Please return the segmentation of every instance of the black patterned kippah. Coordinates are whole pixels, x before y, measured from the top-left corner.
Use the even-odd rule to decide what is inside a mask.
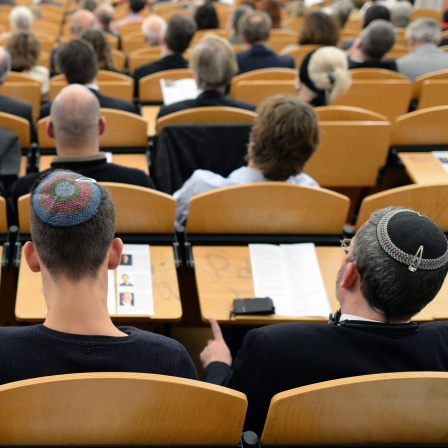
[[[101,190],[94,180],[69,171],[56,171],[43,179],[38,185],[33,193],[31,203],[34,211],[39,219],[43,222],[53,227],[61,227],[65,228],[72,227],[85,223],[96,215],[99,209],[101,201]]]
[[[415,272],[417,269],[430,270],[439,269],[448,263],[448,242],[445,235],[435,223],[427,217],[417,212],[407,209],[398,209],[388,213],[380,219],[377,228],[377,234],[378,240],[383,250],[391,257],[401,263],[406,264],[411,272]]]

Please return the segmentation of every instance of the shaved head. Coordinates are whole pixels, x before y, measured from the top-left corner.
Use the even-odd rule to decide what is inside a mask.
[[[54,136],[58,150],[66,148],[79,148],[83,149],[90,148],[94,149],[94,152],[98,151],[99,126],[100,116],[100,105],[98,100],[94,94],[86,87],[78,84],[72,84],[62,89],[53,102],[51,108],[51,120],[54,131]]]

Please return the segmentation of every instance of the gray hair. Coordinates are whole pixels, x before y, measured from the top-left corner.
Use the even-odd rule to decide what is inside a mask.
[[[161,39],[165,36],[167,28],[167,24],[165,20],[160,16],[152,14],[143,21],[141,28],[142,33],[146,40],[149,45],[160,45]]]
[[[6,79],[11,69],[12,63],[11,55],[7,49],[3,47],[0,47],[0,84],[2,84]]]
[[[250,12],[243,15],[238,24],[238,34],[244,37],[247,42],[252,45],[258,42],[264,42],[268,40],[270,31],[272,27],[272,21],[269,15],[262,11],[253,11],[255,12]]]
[[[339,23],[342,29],[349,18],[352,10],[356,7],[352,0],[339,0],[334,2],[332,10],[332,15],[337,19]]]
[[[17,6],[12,9],[9,15],[9,21],[11,28],[15,31],[29,31],[34,20],[34,17],[32,12],[28,7],[24,6]]]
[[[409,271],[408,266],[393,259],[380,246],[377,235],[377,227],[380,219],[389,212],[404,207],[390,207],[374,212],[369,219],[359,230],[356,235],[353,249],[348,261],[356,263],[360,278],[360,285],[362,294],[372,309],[383,312],[388,321],[397,321],[408,320],[426,306],[435,297],[442,286],[448,270],[448,264],[438,269],[426,271],[419,268],[416,272]],[[408,229],[402,230],[406,233]]]
[[[409,1],[403,0],[390,4],[389,8],[391,12],[391,21],[395,27],[402,28],[407,27],[411,20],[413,13],[413,6]]]
[[[245,14],[253,11],[253,9],[250,5],[243,4],[239,6],[232,12],[231,17],[231,21],[233,29],[236,30],[238,29],[238,24],[240,20]]]
[[[223,87],[230,83],[231,79],[238,72],[238,67],[236,57],[230,44],[225,40],[215,35],[211,34],[206,36],[203,40],[193,48],[190,60],[190,67],[197,75],[199,88],[206,90],[211,90]]]
[[[438,43],[440,40],[440,24],[436,20],[429,18],[421,18],[412,22],[406,29],[405,35],[407,39],[414,38],[417,42]]]
[[[362,32],[360,36],[362,41],[361,48],[365,56],[375,60],[379,60],[394,46],[396,39],[396,33],[391,23],[384,20],[378,19],[370,23]]]

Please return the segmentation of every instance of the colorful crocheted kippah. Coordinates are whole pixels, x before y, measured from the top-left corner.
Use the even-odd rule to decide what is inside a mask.
[[[96,215],[99,209],[101,201],[101,191],[94,179],[90,179],[69,171],[56,171],[43,179],[36,188],[33,194],[31,203],[34,211],[39,219],[43,222],[53,227],[61,227],[65,228],[72,227],[85,223]]]
[[[391,257],[401,263],[408,265],[408,269],[414,273],[417,269],[430,270],[439,269],[448,263],[448,242],[445,235],[435,223],[427,217],[417,212],[407,209],[398,209],[388,213],[382,217],[377,226],[377,234],[378,240],[383,250]]]

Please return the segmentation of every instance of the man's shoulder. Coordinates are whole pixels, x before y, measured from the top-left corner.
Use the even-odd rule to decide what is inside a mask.
[[[103,94],[97,90],[96,95],[100,103],[100,107],[105,108],[110,108],[124,111],[132,113],[136,113],[135,105],[131,102],[124,100],[120,98],[111,97]]]
[[[6,96],[0,96],[0,111],[3,112],[8,113],[19,116],[28,120],[31,116],[32,110],[32,106],[30,103],[10,97]]]
[[[251,111],[255,111],[256,110],[256,106],[254,104],[239,100],[237,100],[227,96],[224,97],[224,102],[226,106],[238,108],[247,110]]]
[[[29,193],[31,187],[34,183],[39,177],[43,173],[33,173],[18,178],[18,179],[14,185],[12,195],[14,204],[17,203],[18,198]]]
[[[112,163],[108,163],[104,165],[102,174],[99,176],[98,181],[111,182],[123,183],[155,189],[152,179],[142,170],[137,168],[128,167]]]
[[[168,105],[161,106],[158,116],[158,118],[175,112],[186,110],[192,108],[196,106],[196,99],[188,99],[190,100],[185,100],[181,101]]]

